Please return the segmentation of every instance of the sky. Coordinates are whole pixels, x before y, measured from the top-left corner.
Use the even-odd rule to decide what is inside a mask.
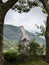
[[[40,25],[44,25],[44,22],[42,21],[46,21],[46,19],[47,15],[43,13],[41,8],[39,7],[34,7],[36,8],[32,8],[28,13],[24,13],[23,11],[23,13],[19,13],[16,11],[10,9],[7,13],[5,17],[4,24],[7,24],[17,26],[24,26],[25,29],[31,32],[34,32],[34,34],[37,30],[39,33],[40,29],[39,31],[35,25],[36,24],[38,24],[40,27]]]

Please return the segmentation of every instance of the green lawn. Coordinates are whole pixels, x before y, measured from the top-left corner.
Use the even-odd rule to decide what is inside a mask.
[[[28,61],[30,62],[22,63],[17,63],[19,64],[15,63],[9,63],[11,64],[7,63],[4,65],[8,65],[49,65],[49,64],[44,61]]]

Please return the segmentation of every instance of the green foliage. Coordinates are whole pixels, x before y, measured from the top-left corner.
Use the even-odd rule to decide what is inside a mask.
[[[38,6],[38,3],[35,1],[31,1],[27,0],[27,2],[24,0],[18,0],[18,4],[16,3],[13,7],[13,8],[11,9],[16,10],[20,13],[24,12],[28,12],[30,9],[30,7],[31,9],[33,5],[33,7]]]
[[[42,26],[38,26],[36,23],[36,26],[39,30],[40,28],[40,33],[38,32],[35,33],[39,36],[45,36],[46,34],[46,22],[44,21],[45,26],[41,25]]]
[[[22,45],[18,45],[18,49],[16,50],[13,48],[11,48],[11,49],[7,51],[8,50],[4,51],[4,56],[5,60],[9,61],[10,62],[24,62],[32,60],[39,60],[39,56],[37,55],[40,55],[40,59],[42,54],[43,56],[43,48],[44,47],[40,48],[40,45],[32,41],[31,41],[29,45],[25,47],[20,46]],[[25,48],[25,51],[24,49]],[[24,51],[21,51],[22,50]]]
[[[28,4],[31,9],[32,7],[33,5],[33,7],[38,6],[38,3],[35,1],[28,1]]]
[[[37,55],[41,55],[39,56],[44,55],[47,53],[45,53],[46,49],[46,46],[44,45],[40,46],[39,44],[34,41],[31,41],[29,45],[30,49],[30,54],[31,52],[34,56]]]
[[[41,54],[42,56],[45,50],[42,49],[44,49],[43,45],[41,48],[40,46],[37,42],[36,44],[34,40],[32,40],[29,44],[28,46],[22,46],[21,44],[17,47],[19,47],[20,57],[23,62],[23,58],[25,61],[26,59],[29,60],[36,59],[40,59],[37,57],[41,57]]]
[[[36,43],[35,44],[35,40],[34,40],[30,41],[30,42],[28,46],[22,46],[20,43],[16,46],[18,47],[12,47],[12,45],[9,49],[5,49],[3,50],[4,56],[4,58],[9,61],[14,61],[21,62],[25,62],[29,60],[36,59],[38,59],[38,55],[42,55],[43,53],[43,48],[40,48],[40,45]],[[13,44],[14,44],[14,43],[13,42]]]
[[[47,12],[39,0],[33,0],[35,1],[27,0],[18,0],[18,2],[14,5],[12,9],[19,12],[20,13],[25,12],[29,12],[32,7],[38,7],[38,6],[42,8],[42,12],[46,14],[47,14]]]
[[[43,13],[47,14],[47,12],[44,7],[42,10]]]
[[[37,55],[37,50],[39,49],[40,45],[32,41],[31,41],[29,45],[30,49],[30,53],[33,55]]]
[[[5,60],[6,60],[10,62],[25,62],[29,60],[29,56],[25,54],[21,53],[22,54],[18,54],[15,52],[10,52],[12,51],[8,52],[10,51],[4,53],[4,55]]]
[[[4,58],[9,61],[15,61],[17,56],[17,52],[11,51],[6,51],[4,54]]]

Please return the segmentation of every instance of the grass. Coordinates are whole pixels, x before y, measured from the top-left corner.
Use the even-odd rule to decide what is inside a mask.
[[[30,62],[18,63],[19,64],[15,63],[7,63],[4,65],[49,65],[49,64],[44,61],[28,61]]]
[[[28,62],[19,64],[21,63],[18,64],[20,65],[49,65],[49,64],[43,61],[32,61]]]

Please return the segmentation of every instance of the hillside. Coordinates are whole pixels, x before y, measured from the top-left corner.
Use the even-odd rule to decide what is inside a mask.
[[[12,25],[4,25],[3,38],[4,47],[7,47],[10,46],[10,45],[15,47],[19,41],[21,37],[22,34],[21,33],[20,28]],[[25,30],[28,35],[30,39],[30,40],[35,39],[36,42],[42,45],[43,43],[45,46],[45,40],[43,38],[39,37],[34,34],[30,32]],[[15,42],[15,46],[14,44]],[[5,45],[6,45],[7,46],[5,46]]]

